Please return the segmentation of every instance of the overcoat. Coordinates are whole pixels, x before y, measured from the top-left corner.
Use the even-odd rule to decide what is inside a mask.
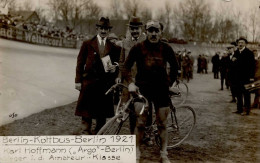
[[[99,52],[97,35],[90,40],[83,42],[77,60],[76,72],[75,83],[80,83],[82,84],[76,108],[75,115],[80,116],[92,118],[105,118],[112,117],[114,114],[113,95],[111,94],[105,95],[105,92],[115,83],[115,79],[118,74],[118,70],[113,73],[109,72],[105,72],[105,70]],[[103,56],[109,55],[112,63],[119,62],[120,52],[120,48],[112,43],[108,40],[106,40],[105,48]]]
[[[212,61],[213,67],[212,68],[212,72],[219,72],[220,61],[219,56],[220,55],[216,54],[212,57],[211,63]]]
[[[230,74],[230,79],[232,84],[237,85],[242,85],[247,84],[250,82],[250,78],[254,78],[255,64],[254,55],[252,51],[251,51],[247,48],[246,48],[240,53],[238,49],[235,52],[232,58],[231,57]]]

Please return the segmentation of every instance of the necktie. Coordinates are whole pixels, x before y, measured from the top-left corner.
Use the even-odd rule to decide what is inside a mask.
[[[103,57],[103,55],[105,47],[104,40],[101,40],[100,49],[99,48],[101,57]]]

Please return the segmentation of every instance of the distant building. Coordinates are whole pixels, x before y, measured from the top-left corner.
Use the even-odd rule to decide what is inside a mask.
[[[35,11],[11,11],[13,12],[9,12],[9,14],[11,17],[15,17],[17,21],[18,20],[20,22],[35,23],[39,23],[40,21],[40,19],[38,15]]]

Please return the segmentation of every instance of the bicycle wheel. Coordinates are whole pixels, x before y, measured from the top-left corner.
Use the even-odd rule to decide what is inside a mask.
[[[169,115],[167,119],[168,123],[167,127],[168,133],[168,148],[173,148],[181,144],[190,134],[193,129],[196,122],[196,116],[195,112],[193,108],[189,106],[178,106],[180,107],[173,108]]]
[[[121,128],[123,123],[120,119],[122,118],[122,115],[119,114],[113,117],[101,128],[97,134],[98,135],[117,135],[119,132]]]
[[[175,87],[179,90],[179,94],[176,94],[171,96],[171,100],[174,106],[178,106],[184,104],[186,101],[188,96],[188,92],[189,92],[187,84],[182,82],[179,82],[177,85],[177,83],[173,86]]]

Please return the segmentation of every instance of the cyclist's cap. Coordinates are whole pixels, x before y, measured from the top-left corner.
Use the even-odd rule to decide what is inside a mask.
[[[160,23],[159,21],[155,20],[150,20],[146,23],[146,27],[145,25],[146,29],[152,28],[151,27],[159,29],[161,28]]]

